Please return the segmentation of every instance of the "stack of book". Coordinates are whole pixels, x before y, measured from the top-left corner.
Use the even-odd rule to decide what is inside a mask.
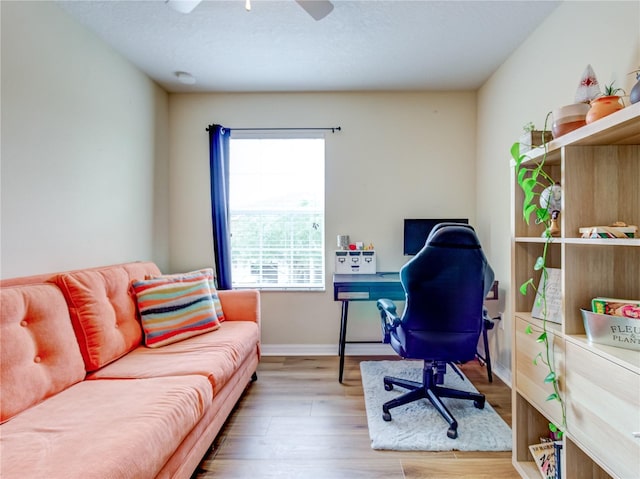
[[[592,311],[596,313],[601,314],[631,318],[640,319],[640,300],[630,300],[602,297],[597,297],[592,299]]]

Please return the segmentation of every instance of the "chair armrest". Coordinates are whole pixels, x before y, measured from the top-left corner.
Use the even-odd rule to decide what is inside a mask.
[[[377,306],[380,311],[391,315],[397,318],[397,309],[395,304],[391,299],[382,298],[377,301]]]
[[[260,300],[260,294],[258,290],[217,290],[225,318],[225,320],[232,321],[252,321],[260,324],[261,315]]]
[[[390,333],[401,323],[401,319],[397,314],[396,304],[391,300],[384,298],[382,298],[377,301],[377,307],[380,312],[383,337],[383,343],[390,343]]]

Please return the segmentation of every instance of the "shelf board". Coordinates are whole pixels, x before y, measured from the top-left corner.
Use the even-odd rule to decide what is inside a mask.
[[[610,346],[589,342],[586,335],[565,335],[566,340],[586,349],[635,373],[640,375],[640,351],[637,351]]]
[[[514,238],[514,241],[518,243],[538,243],[543,244],[546,242],[546,238],[541,237],[533,237],[519,236]],[[556,243],[560,243],[562,242],[562,238],[556,237],[554,237],[550,243],[551,244]]]
[[[617,246],[629,246],[640,247],[640,238],[608,238],[597,239],[583,238],[563,238],[562,241],[566,244],[589,245]]]
[[[555,155],[563,146],[576,145],[603,145],[640,144],[640,103],[636,103],[592,123],[579,128],[547,143],[547,160],[551,163],[559,161],[559,156]],[[544,147],[539,147],[526,153],[532,163],[538,161],[544,156]]]
[[[540,479],[541,475],[536,465],[533,461],[515,461],[514,465],[522,477],[530,479]]]
[[[640,238],[629,238],[625,239],[609,238],[596,239],[580,238],[575,238],[553,238],[553,240],[550,244],[590,245],[615,246],[625,246],[640,247]],[[545,238],[539,237],[527,237],[519,236],[514,238],[514,242],[519,243],[538,243],[543,244],[546,242]]]

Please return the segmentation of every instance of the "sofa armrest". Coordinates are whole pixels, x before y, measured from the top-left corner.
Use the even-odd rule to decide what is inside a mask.
[[[217,290],[224,314],[225,320],[232,321],[253,321],[260,324],[260,294],[258,290]]]

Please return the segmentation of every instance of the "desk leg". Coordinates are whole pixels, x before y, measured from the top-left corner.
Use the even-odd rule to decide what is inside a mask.
[[[339,369],[339,382],[342,383],[343,375],[345,352],[345,348],[347,328],[347,321],[349,301],[343,301],[342,306],[341,323],[339,345],[339,356],[340,360]]]

